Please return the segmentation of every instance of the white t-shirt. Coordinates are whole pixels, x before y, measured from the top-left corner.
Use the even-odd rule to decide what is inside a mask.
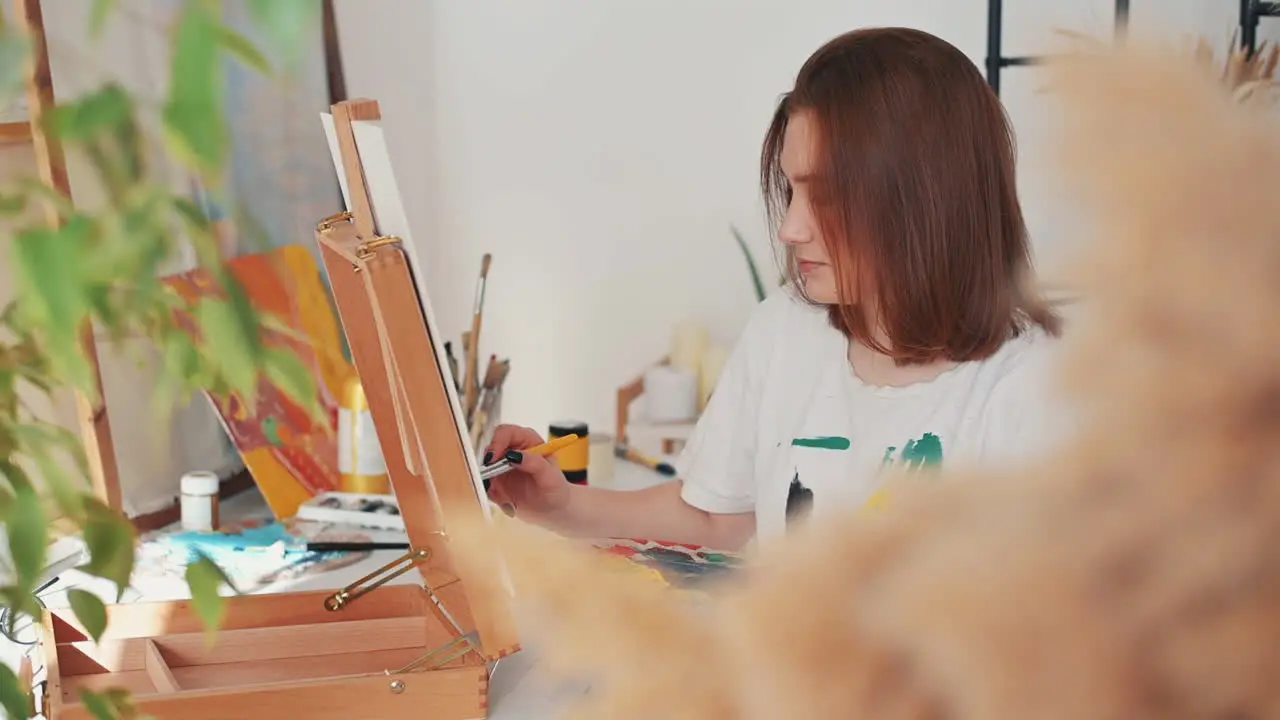
[[[961,364],[928,381],[897,387],[871,386],[860,380],[847,362],[848,339],[828,322],[826,308],[811,306],[785,286],[761,304],[742,333],[700,421],[677,462],[685,502],[706,512],[732,514],[755,511],[758,543],[785,535],[789,519],[865,506],[882,484],[881,468],[887,464],[915,466],[1015,459],[1042,451],[1058,438],[1060,424],[1051,397],[1048,354],[1054,339],[1036,327],[1011,340],[989,359]]]

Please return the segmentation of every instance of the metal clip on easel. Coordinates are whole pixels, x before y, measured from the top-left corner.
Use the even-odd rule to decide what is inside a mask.
[[[473,651],[477,651],[477,635],[473,632],[458,637],[442,646],[423,655],[395,671],[388,670],[384,672],[388,676],[435,669],[443,666],[460,658]]]
[[[351,602],[365,595],[415,567],[430,558],[432,552],[427,547],[414,550],[359,579],[325,599],[324,604],[329,611],[339,611]]]

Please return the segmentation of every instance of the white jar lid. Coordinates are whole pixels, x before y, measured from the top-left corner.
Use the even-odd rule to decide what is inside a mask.
[[[206,471],[195,471],[184,474],[181,479],[180,486],[182,494],[197,495],[215,495],[219,492],[220,484],[218,476],[214,473]]]

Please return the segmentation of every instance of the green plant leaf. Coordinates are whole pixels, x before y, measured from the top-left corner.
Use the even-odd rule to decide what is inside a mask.
[[[267,350],[264,360],[268,379],[298,405],[314,415],[322,411],[315,380],[313,373],[301,360],[296,353],[286,349],[272,348]]]
[[[211,646],[225,617],[226,611],[226,600],[220,593],[220,587],[225,583],[234,590],[235,589],[221,568],[206,556],[201,555],[187,566],[185,575],[191,594],[193,608],[204,624],[206,632],[206,640]]]
[[[211,298],[203,298],[197,304],[195,314],[203,337],[206,354],[215,358],[224,377],[233,391],[244,396],[247,401],[254,396],[258,372],[253,350],[242,323],[231,303]]]
[[[96,720],[157,720],[153,717],[139,715],[131,693],[127,690],[119,688],[111,688],[98,692],[82,688],[79,692],[81,701]]]
[[[286,64],[293,65],[299,60],[302,41],[314,28],[321,15],[321,0],[250,0],[249,9],[269,38],[268,42],[280,50]]]
[[[5,524],[11,554],[19,588],[28,592],[34,589],[38,583],[45,566],[44,562],[47,549],[47,529],[44,512],[39,496],[32,487],[17,490]]]
[[[162,340],[163,364],[167,373],[176,378],[190,377],[196,373],[200,362],[200,356],[195,344],[188,334],[180,331],[167,333]]]
[[[186,2],[179,22],[171,64],[171,77],[176,80],[170,84],[169,95],[162,112],[167,137],[174,152],[195,170],[210,179],[215,179],[223,168],[229,145],[228,134],[222,116],[222,68],[219,55],[221,25],[205,2]]]
[[[108,620],[105,605],[99,597],[89,592],[78,589],[70,589],[68,593],[68,601],[76,617],[95,642],[99,642],[106,629]]]
[[[41,613],[41,608],[33,592],[10,586],[0,588],[0,606],[12,608],[16,613],[33,618],[39,617]],[[15,618],[9,617],[5,630],[13,630],[16,622]]]
[[[183,222],[186,229],[192,236],[192,242],[197,245],[197,257],[201,264],[210,264],[215,258],[209,255],[207,250],[216,245],[213,235],[213,228],[207,214],[194,202],[188,198],[182,197],[173,197],[173,206],[179,217]]]
[[[18,374],[16,370],[16,362],[13,362],[13,349],[0,346],[0,418],[16,418],[19,408],[19,398],[17,390]],[[0,458],[8,458],[13,453],[12,438],[7,437],[0,440]]]
[[[105,693],[99,693],[81,687],[80,692],[81,701],[96,720],[121,720],[121,716],[110,696]]]
[[[9,483],[12,488],[16,491],[24,488],[30,489],[32,486],[31,482],[25,471],[19,466],[8,460],[0,460],[0,473]]]
[[[758,302],[763,302],[767,297],[761,278],[753,257],[743,237],[736,227],[731,225],[730,230],[736,242],[746,261]]]
[[[110,14],[114,9],[116,4],[116,0],[95,0],[91,11],[89,27],[90,35],[93,38],[100,37],[104,29],[108,18]]]
[[[108,131],[113,131],[132,122],[133,102],[126,90],[113,82],[81,97],[72,102],[58,105],[51,115],[51,126],[62,141],[70,142],[84,141]]]
[[[88,397],[93,398],[97,392],[89,366],[79,343],[79,332],[89,307],[81,279],[80,265],[87,253],[91,223],[84,215],[70,218],[62,228],[55,230],[36,228],[20,233],[15,239],[20,311],[44,332],[51,368]]]
[[[24,178],[18,179],[15,185],[18,190],[28,197],[28,202],[34,199],[38,199],[52,206],[53,210],[60,216],[69,217],[75,214],[76,209],[70,199],[58,190],[36,178]]]
[[[27,207],[27,196],[20,193],[0,193],[0,217],[14,217],[19,215],[25,211]]]
[[[32,48],[28,38],[15,27],[6,23],[0,26],[0,106],[7,106],[23,89],[25,74]]]
[[[82,495],[74,486],[64,469],[55,459],[52,451],[59,450],[68,453],[75,462],[81,477],[87,478],[89,474],[87,462],[80,438],[66,428],[44,423],[31,424],[17,424],[12,427],[12,432],[23,455],[35,461],[39,474],[51,491],[60,510],[71,519],[79,520],[83,513]]]
[[[14,491],[7,487],[0,486],[0,521],[7,517],[12,508],[15,497]]]
[[[124,517],[95,498],[87,497],[84,502],[86,515],[83,528],[83,538],[90,555],[90,561],[79,570],[112,581],[117,585],[117,602],[123,595],[124,590],[128,587],[135,560],[135,534],[132,524]]]
[[[271,71],[270,63],[266,58],[248,38],[225,25],[219,25],[219,39],[222,46],[231,54],[237,58],[247,66],[265,75],[269,75]]]
[[[0,663],[0,706],[4,709],[6,718],[24,719],[34,717],[34,705],[30,692],[30,688],[22,688],[20,679],[7,664]]]

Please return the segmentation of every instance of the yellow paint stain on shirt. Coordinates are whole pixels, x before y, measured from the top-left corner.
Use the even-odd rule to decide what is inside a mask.
[[[886,488],[882,488],[872,495],[863,506],[863,512],[871,512],[883,510],[888,507],[892,499],[892,493]]]

